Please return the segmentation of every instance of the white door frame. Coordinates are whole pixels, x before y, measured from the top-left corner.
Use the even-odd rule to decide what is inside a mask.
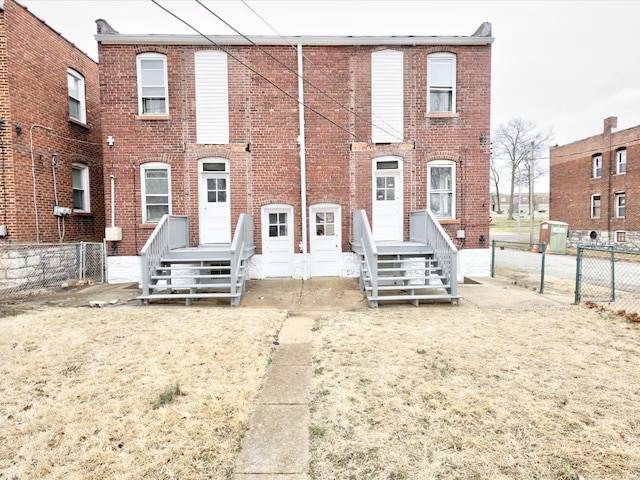
[[[294,269],[294,211],[293,206],[284,204],[270,204],[262,207],[261,212],[262,252],[265,277],[292,277]],[[277,225],[270,224],[270,214],[278,214]],[[286,214],[286,222],[282,224],[280,214]],[[276,228],[273,232],[270,228]]]
[[[198,160],[198,193],[199,215],[199,244],[231,243],[231,209],[230,186],[229,160],[222,158],[207,158]],[[226,179],[226,201],[219,203],[208,202],[208,179]],[[214,168],[220,168],[224,165],[224,169],[216,170],[205,170],[205,165],[210,165]],[[210,224],[212,217],[216,223],[214,227]],[[213,167],[214,163],[217,167]]]
[[[403,158],[396,156],[375,157],[372,162],[372,228],[375,241],[402,241],[404,224],[403,173]],[[377,179],[381,177],[387,178],[394,177],[392,183],[387,182],[381,191],[377,186]],[[385,196],[390,195],[395,198],[378,199],[379,195]]]
[[[340,276],[342,251],[341,218],[341,206],[337,204],[325,203],[312,205],[309,209],[310,227],[310,239],[311,277],[322,276]],[[317,223],[317,215],[324,213],[333,213],[333,221],[328,223],[322,224]]]

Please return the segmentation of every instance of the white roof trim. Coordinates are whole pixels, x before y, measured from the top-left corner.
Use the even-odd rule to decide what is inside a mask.
[[[292,44],[338,46],[379,45],[487,45],[493,43],[494,38],[485,36],[283,36],[248,36],[249,40],[241,36],[210,36],[206,37],[198,35],[146,34],[139,35],[129,34],[110,33],[95,35],[94,39],[104,44],[140,44],[187,45],[216,45],[237,46],[252,45],[251,41],[258,45],[288,45]]]

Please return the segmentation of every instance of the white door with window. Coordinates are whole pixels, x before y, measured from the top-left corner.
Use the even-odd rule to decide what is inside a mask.
[[[310,207],[310,246],[311,268],[311,276],[315,277],[322,276],[340,276],[342,246],[341,231],[341,206],[333,204],[318,204]]]
[[[372,226],[374,241],[403,241],[403,221],[404,217],[403,206],[402,161],[399,157],[381,157],[373,160],[373,191]]]
[[[286,205],[269,205],[262,208],[262,239],[263,261],[266,277],[289,277],[293,276],[294,256],[293,215],[293,207]]]
[[[229,187],[229,176],[228,161],[224,159],[207,159],[199,163],[199,224],[200,244],[231,243],[231,217]]]

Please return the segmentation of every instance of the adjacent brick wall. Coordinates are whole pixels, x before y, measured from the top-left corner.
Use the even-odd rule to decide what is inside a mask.
[[[6,242],[36,241],[37,237],[33,174],[35,172],[35,190],[40,242],[73,241],[100,241],[104,236],[104,203],[100,117],[100,103],[97,64],[29,11],[12,0],[4,0],[4,11],[0,12],[0,114],[7,122],[2,138],[5,148],[0,154],[2,166],[2,181],[0,185],[0,223],[7,226],[8,235],[0,240]],[[90,176],[91,214],[74,214],[61,223],[53,214],[56,192],[60,206],[72,207],[71,166],[75,162],[89,165]],[[86,126],[69,121],[67,74],[67,67],[83,74],[85,80],[87,121]],[[55,151],[58,155],[55,185],[51,165],[52,155]],[[15,124],[21,124],[22,132],[18,133]],[[51,127],[47,131],[39,126]],[[30,156],[32,143],[34,156]]]
[[[637,193],[640,182],[640,126],[616,132],[611,132],[611,118],[605,121],[605,128],[602,134],[550,149],[550,219],[568,223],[570,232],[569,245],[588,240],[589,232],[594,231],[598,234],[598,240],[607,243],[613,243],[615,231],[629,231],[625,244],[619,245],[624,248],[640,248],[637,242],[638,235],[633,233],[640,231],[640,197]],[[626,192],[626,213],[624,218],[615,218],[614,197],[616,192]],[[626,174],[616,174],[616,150],[622,147],[627,148],[627,161]],[[595,154],[602,154],[602,177],[592,179],[592,159]],[[599,218],[591,218],[591,195],[601,194],[601,213]]]
[[[116,179],[116,224],[123,228],[123,239],[117,246],[117,255],[134,255],[140,252],[154,225],[141,225],[140,164],[158,160],[171,164],[173,213],[189,215],[193,245],[198,243],[198,158],[217,156],[230,159],[231,171],[232,223],[243,211],[254,215],[257,252],[261,249],[261,206],[278,202],[294,206],[296,249],[302,237],[300,214],[300,172],[297,76],[255,47],[229,47],[229,51],[244,63],[249,64],[294,97],[290,98],[235,60],[229,57],[230,113],[230,145],[208,146],[196,145],[193,53],[202,47],[99,44],[104,133],[117,139],[114,149],[104,148],[106,187],[112,174]],[[371,137],[370,82],[371,53],[379,47],[351,46],[304,46],[305,102],[323,115],[305,110],[307,204],[334,203],[342,206],[343,251],[350,249],[352,212],[363,207],[371,217],[372,159],[388,154],[403,158],[404,168],[405,237],[408,233],[408,212],[426,208],[428,161],[449,159],[456,163],[457,197],[456,220],[442,222],[454,239],[456,230],[466,230],[466,239],[458,244],[464,248],[488,247],[489,187],[490,46],[422,46],[392,47],[405,53],[405,143],[389,145],[367,144]],[[160,51],[168,56],[170,117],[162,120],[145,120],[137,118],[136,53]],[[457,115],[426,116],[426,56],[441,50],[457,54]],[[297,71],[296,49],[286,46],[271,46],[263,48]],[[478,140],[483,133],[488,141],[483,148]],[[107,187],[107,207],[112,201]]]

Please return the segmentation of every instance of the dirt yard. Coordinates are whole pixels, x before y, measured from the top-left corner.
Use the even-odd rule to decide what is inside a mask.
[[[490,286],[464,286],[462,305],[394,305],[368,310],[353,280],[253,282],[238,308],[206,303],[138,306],[120,291],[101,293],[104,301],[118,294],[119,304],[102,308],[87,308],[89,298],[97,298],[100,289],[34,299],[11,307],[25,312],[0,318],[0,479],[229,479],[253,400],[267,367],[281,324],[290,312],[304,312],[317,318],[311,413],[311,479],[552,479],[557,480],[640,479],[640,325],[598,310],[543,300],[520,280]],[[547,287],[550,294],[565,295],[567,286],[559,281],[557,288]],[[163,403],[161,395],[173,391],[176,395]],[[508,302],[525,292],[527,301]]]

